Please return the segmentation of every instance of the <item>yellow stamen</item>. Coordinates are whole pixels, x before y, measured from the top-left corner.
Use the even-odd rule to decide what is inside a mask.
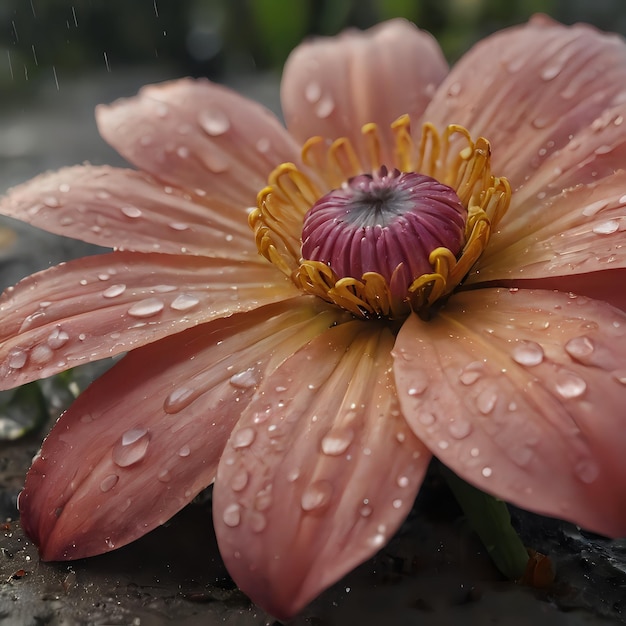
[[[417,144],[412,135],[409,117],[405,115],[392,122],[391,129],[394,138],[393,163],[382,163],[382,143],[379,128],[371,122],[362,128],[365,150],[359,155],[348,138],[340,138],[331,143],[320,137],[310,138],[302,148],[302,160],[327,187],[321,190],[306,174],[290,163],[281,164],[270,174],[268,186],[258,194],[257,207],[250,213],[249,223],[254,232],[259,252],[286,274],[303,292],[315,295],[339,306],[359,317],[402,318],[411,310],[424,312],[458,286],[485,249],[491,233],[507,210],[511,196],[511,189],[507,179],[492,176],[490,167],[491,151],[489,142],[481,136],[474,142],[466,128],[451,124],[440,134],[432,124],[424,124]],[[304,215],[327,192],[338,188],[351,177],[376,171],[383,165],[405,172],[417,172],[429,176],[454,189],[468,213],[465,229],[465,243],[458,258],[447,248],[437,248],[428,256],[433,272],[417,277],[409,287],[404,301],[392,296],[389,285],[380,274],[369,272],[360,277],[338,278],[327,264],[301,258],[301,235]]]

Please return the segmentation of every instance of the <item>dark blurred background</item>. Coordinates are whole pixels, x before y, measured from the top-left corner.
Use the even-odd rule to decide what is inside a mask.
[[[626,2],[622,0],[132,0],[3,0],[0,4],[0,85],[3,100],[22,97],[33,89],[33,80],[50,81],[61,88],[65,79],[86,73],[115,72],[131,66],[156,67],[173,75],[205,75],[218,80],[225,76],[263,70],[279,70],[290,49],[309,34],[334,34],[348,26],[366,27],[393,16],[405,16],[434,33],[451,62],[477,39],[501,27],[523,21],[537,11],[545,12],[564,22],[586,21],[605,29],[626,33]]]

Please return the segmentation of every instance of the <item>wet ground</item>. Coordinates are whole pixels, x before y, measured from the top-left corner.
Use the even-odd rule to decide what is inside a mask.
[[[434,470],[417,501],[414,511],[396,537],[377,555],[326,592],[291,623],[299,626],[408,624],[521,625],[551,626],[626,623],[626,541],[612,541],[582,533],[573,526],[516,511],[513,516],[527,545],[550,554],[557,568],[557,581],[547,590],[531,590],[503,580],[493,567],[480,544],[465,523],[449,492]],[[253,606],[234,586],[220,559],[212,529],[210,493],[142,540],[107,555],[72,563],[50,564],[39,562],[35,547],[24,537],[16,517],[15,500],[27,468],[45,430],[14,442],[0,444],[0,525],[0,595],[0,625],[30,626],[49,624],[66,626],[81,625],[158,626],[162,624],[201,625],[273,625],[273,619]],[[93,104],[134,93],[140,84],[166,77],[137,72],[60,81],[58,92],[55,84],[44,85],[27,101],[0,104],[0,191],[41,171],[88,160],[94,163],[120,163],[119,159],[98,137],[92,115]],[[86,247],[4,221],[0,225],[0,282],[5,285],[32,271],[89,251]],[[275,78],[240,81],[248,93],[276,107],[277,84]]]

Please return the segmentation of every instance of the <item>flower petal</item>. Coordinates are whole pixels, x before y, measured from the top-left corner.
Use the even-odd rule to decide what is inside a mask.
[[[232,428],[268,368],[274,368],[310,338],[338,320],[336,311],[312,298],[302,298],[296,303],[281,303],[194,328],[133,351],[85,391],[56,424],[33,463],[19,502],[24,529],[37,543],[45,560],[67,560],[105,552],[134,540],[171,517],[214,479],[217,463]]]
[[[483,135],[491,142],[493,153],[493,169],[496,175],[508,177],[514,189],[520,187],[539,165],[552,154],[562,149],[580,133],[585,131],[613,105],[618,105],[626,100],[626,45],[621,37],[602,33],[587,25],[563,26],[541,15],[530,20],[528,24],[504,30],[483,40],[465,55],[454,67],[433,98],[425,114],[425,119],[441,127],[454,123],[464,125],[474,136]],[[612,130],[623,136],[624,130],[615,125]],[[554,170],[558,163],[553,163],[550,170]]]
[[[244,207],[254,205],[258,191],[266,186],[268,174],[281,162],[298,162],[300,150],[273,114],[259,104],[247,99],[224,87],[205,80],[185,79],[142,87],[136,97],[120,100],[110,105],[99,105],[95,112],[101,135],[130,162],[166,183]]]
[[[506,221],[501,230],[493,235],[474,272],[469,275],[466,284],[506,279],[526,279],[547,278],[551,280],[566,276],[626,267],[626,251],[623,234],[626,229],[626,171],[621,170],[594,184],[581,185],[566,191],[543,203],[535,203],[525,215],[517,214],[512,222]],[[567,290],[567,285],[561,285],[561,290]]]
[[[575,522],[591,530],[612,536],[626,535],[626,366],[626,314],[601,302],[550,291],[480,289],[455,295],[436,317],[427,323],[413,315],[406,321],[396,340],[394,372],[402,409],[415,432],[437,457],[464,479],[486,491],[526,509]]]
[[[61,371],[82,363],[115,355],[151,342],[202,322],[294,297],[299,293],[290,281],[264,260],[242,262],[156,254],[114,252],[76,260],[30,276],[6,291],[0,299],[1,326],[0,331],[0,388],[8,388]]]
[[[234,580],[252,600],[280,619],[291,617],[319,593],[378,550],[387,542],[409,512],[431,456],[409,429],[399,411],[391,373],[392,334],[386,328],[354,320],[323,333],[289,359],[262,383],[231,437],[219,465],[214,494],[214,522],[221,553]]]
[[[108,247],[146,252],[184,253],[243,260],[258,253],[248,224],[248,213],[244,206],[233,206],[215,198],[210,199],[185,193],[176,188],[163,186],[147,175],[131,170],[106,167],[78,166],[43,174],[9,191],[8,195],[0,201],[0,212],[55,233]]]
[[[332,38],[318,38],[302,44],[292,52],[285,66],[281,91],[282,104],[288,129],[301,142],[318,135],[331,139],[345,136],[351,139],[355,147],[364,149],[361,128],[365,124],[373,122],[379,125],[382,132],[384,161],[391,163],[393,154],[389,125],[402,114],[409,114],[418,120],[436,88],[447,73],[448,66],[438,45],[431,35],[418,29],[411,23],[398,19],[384,23],[364,32],[352,30]]]

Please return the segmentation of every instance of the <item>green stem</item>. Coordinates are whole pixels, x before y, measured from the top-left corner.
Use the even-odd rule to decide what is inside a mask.
[[[512,526],[509,510],[505,502],[483,492],[467,483],[456,475],[448,468],[442,465],[441,471],[473,530],[477,533],[492,560],[496,566],[507,578],[515,580],[523,577],[529,558],[528,553],[519,536]]]

